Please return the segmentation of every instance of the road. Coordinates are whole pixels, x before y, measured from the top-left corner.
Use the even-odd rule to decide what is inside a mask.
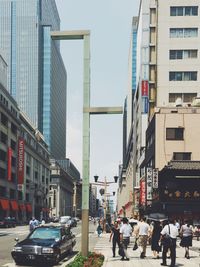
[[[4,229],[0,228],[0,267],[14,267],[16,266],[11,256],[11,251],[16,242],[13,240],[17,237],[21,240],[22,240],[26,237],[29,232],[29,230],[28,226],[17,226],[16,228],[12,228]],[[97,227],[92,224],[94,223],[90,223],[89,226],[89,251],[93,251],[96,244],[98,240],[98,238],[95,232],[96,228]],[[72,228],[72,232],[75,234],[76,238],[76,245],[74,248],[74,253],[75,253],[81,250],[81,222],[79,222],[77,226],[78,227]],[[61,266],[61,264],[68,261],[74,254],[70,255],[61,261],[57,266]]]

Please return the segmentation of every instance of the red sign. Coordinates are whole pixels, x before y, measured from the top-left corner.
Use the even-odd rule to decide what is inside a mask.
[[[7,177],[8,181],[11,181],[12,179],[12,150],[9,146],[8,148],[7,153]]]
[[[19,138],[18,143],[18,184],[23,184],[24,180],[24,140],[21,138]]]
[[[142,180],[140,182],[140,204],[145,206],[146,202],[146,195],[145,186],[145,182],[146,181]]]
[[[142,96],[148,96],[148,92],[149,90],[148,85],[148,81],[144,80],[142,82]]]

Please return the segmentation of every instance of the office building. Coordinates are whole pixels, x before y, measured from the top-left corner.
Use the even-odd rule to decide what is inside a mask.
[[[50,153],[42,135],[27,119],[20,110],[15,100],[10,95],[5,88],[7,77],[7,64],[0,55],[0,122],[1,120],[0,127],[0,219],[7,217],[15,217],[18,222],[27,222],[31,216],[35,216],[39,219],[48,217],[49,208],[48,198],[48,194],[50,175],[50,162],[49,164]]]
[[[0,0],[0,49],[3,50],[8,67],[8,90],[17,102],[20,108],[28,117],[35,126],[44,136],[53,157],[58,159],[65,158],[66,130],[66,71],[60,53],[59,41],[51,41],[50,31],[60,30],[60,20],[56,5],[55,0],[50,0],[46,1],[42,0]]]

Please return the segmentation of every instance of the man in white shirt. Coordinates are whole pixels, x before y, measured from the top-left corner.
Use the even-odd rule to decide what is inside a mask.
[[[127,251],[128,244],[130,243],[130,237],[132,233],[132,227],[129,225],[128,220],[125,216],[122,220],[123,224],[120,229],[120,240],[122,244],[124,252],[124,254],[126,255],[122,256],[121,260],[125,260],[129,261],[129,257]],[[125,256],[126,258],[123,257]]]
[[[142,258],[142,260],[145,256],[146,258],[146,250],[148,238],[150,233],[150,229],[149,224],[146,223],[146,218],[144,217],[143,216],[140,220],[140,224],[139,222],[138,227],[136,231],[136,236],[139,237],[138,244],[139,244],[141,253],[140,258]]]
[[[161,232],[162,238],[163,240],[166,235],[170,236],[171,240],[171,244],[169,245],[164,242],[163,243],[162,261],[161,265],[163,266],[167,266],[166,261],[166,255],[169,248],[170,250],[171,263],[170,267],[174,267],[175,266],[176,256],[176,239],[178,235],[178,230],[177,226],[174,225],[174,221],[173,220],[169,220],[169,224],[165,225]]]

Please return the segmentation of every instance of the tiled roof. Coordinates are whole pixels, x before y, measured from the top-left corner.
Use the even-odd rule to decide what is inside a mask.
[[[179,170],[200,170],[200,161],[170,161],[164,168],[164,169]]]

